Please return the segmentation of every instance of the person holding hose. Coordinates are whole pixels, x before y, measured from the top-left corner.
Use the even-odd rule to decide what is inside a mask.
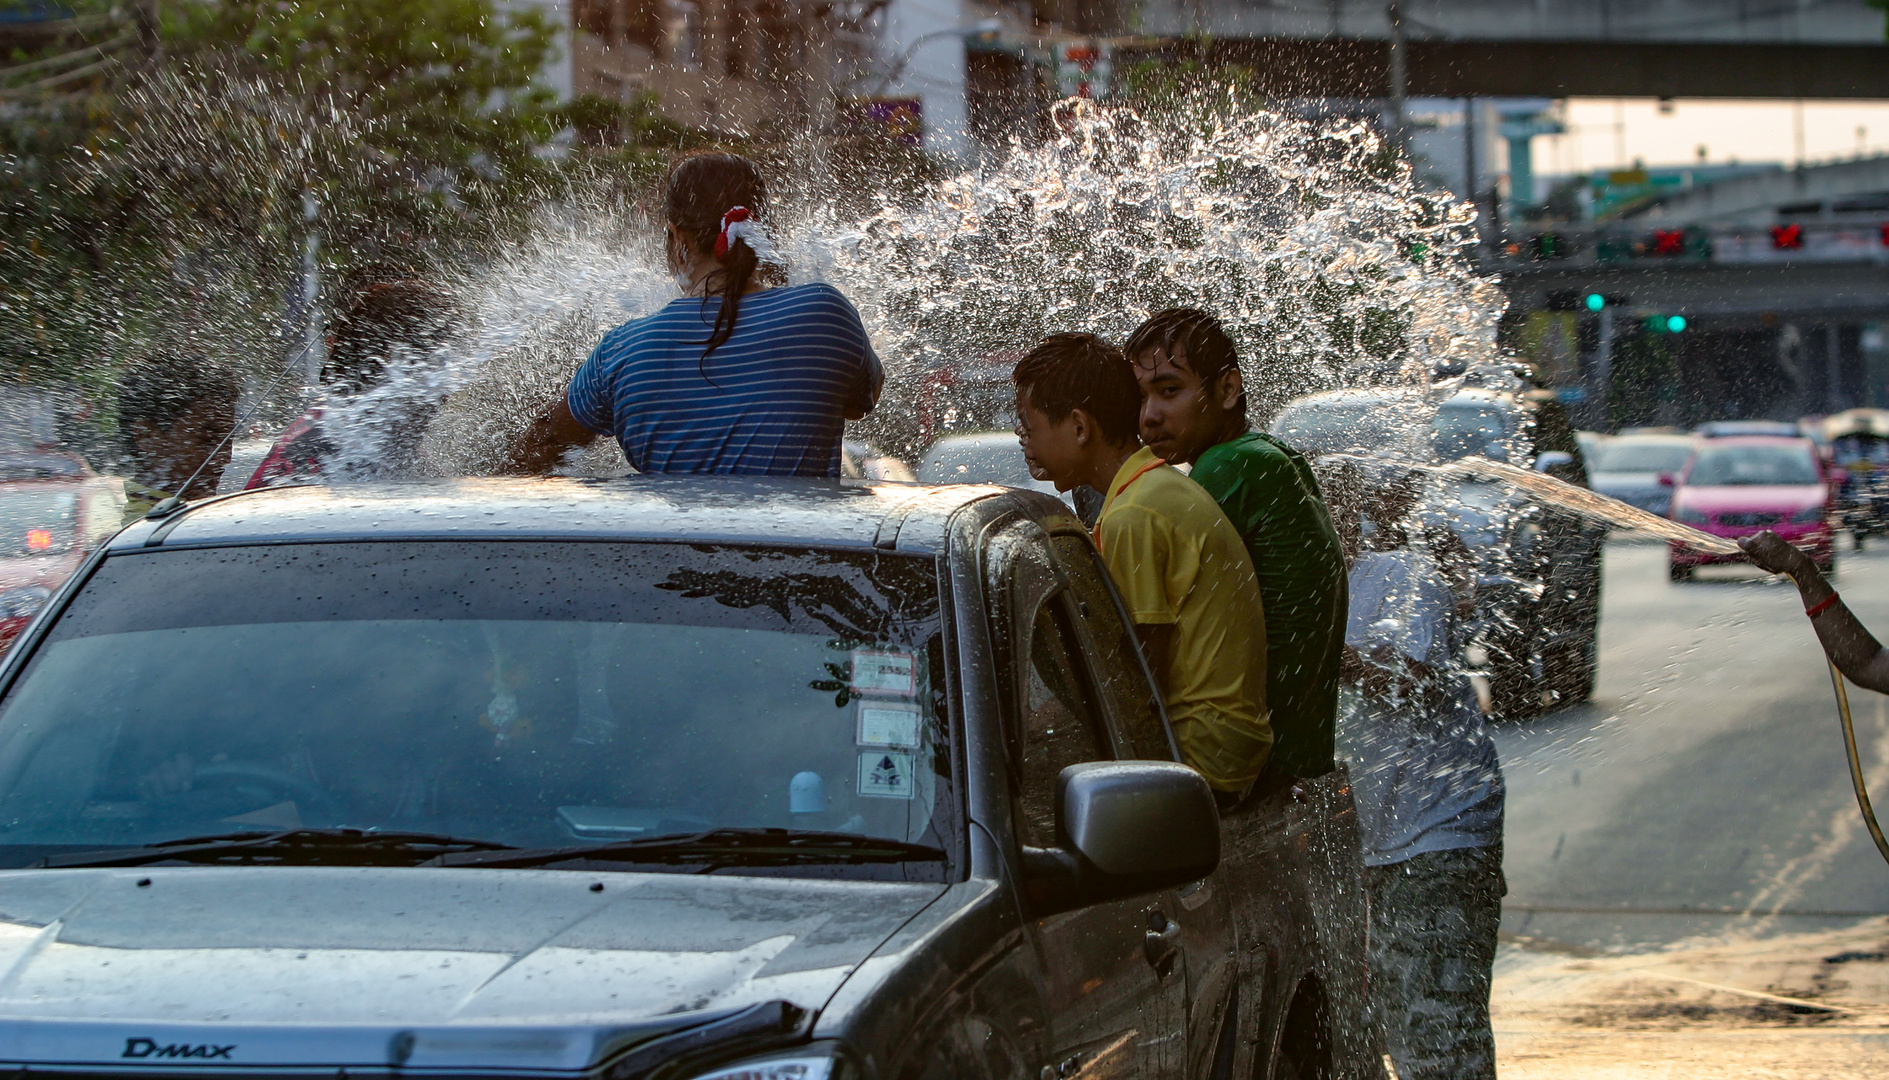
[[[607,433],[617,438],[630,465],[642,472],[838,477],[844,422],[862,418],[876,403],[884,376],[857,311],[835,288],[819,283],[789,286],[765,228],[768,203],[764,181],[753,162],[734,154],[702,151],[673,163],[663,185],[668,261],[685,294],[654,314],[609,331],[575,375],[565,397],[547,411],[512,449],[511,472],[541,473],[559,464],[566,452]]]
[[[1851,681],[1867,689],[1889,694],[1889,653],[1847,607],[1807,554],[1768,530],[1737,541],[1751,562],[1763,570],[1790,576],[1798,586],[1808,616],[1830,661]]]

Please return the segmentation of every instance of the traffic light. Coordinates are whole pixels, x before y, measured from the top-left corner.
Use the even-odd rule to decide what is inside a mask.
[[[1797,250],[1802,248],[1804,240],[1802,224],[1786,224],[1772,227],[1770,231],[1773,241],[1774,248],[1778,250]]]
[[[1652,254],[1659,256],[1674,256],[1683,254],[1685,250],[1685,232],[1679,229],[1655,230],[1653,237]]]
[[[1602,294],[1596,293],[1588,293],[1584,299],[1584,303],[1587,309],[1593,312],[1600,312],[1606,305],[1606,299]]]
[[[1648,333],[1666,333],[1677,334],[1683,332],[1689,324],[1682,314],[1653,314],[1645,317],[1642,324]]]
[[[1608,307],[1623,307],[1630,303],[1631,298],[1625,295],[1591,292],[1586,294],[1583,300],[1583,304],[1588,311],[1597,313]]]

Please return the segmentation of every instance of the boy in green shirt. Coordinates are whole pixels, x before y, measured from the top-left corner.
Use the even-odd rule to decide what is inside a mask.
[[[1208,491],[1242,535],[1258,578],[1267,625],[1267,697],[1275,740],[1268,772],[1272,787],[1292,777],[1317,777],[1332,770],[1339,675],[1348,600],[1346,569],[1337,535],[1311,467],[1297,451],[1267,434],[1249,430],[1243,383],[1233,342],[1216,319],[1197,309],[1177,308],[1157,313],[1135,330],[1123,351],[1134,363],[1143,399],[1139,426],[1146,445],[1171,463],[1192,463],[1192,479]]]

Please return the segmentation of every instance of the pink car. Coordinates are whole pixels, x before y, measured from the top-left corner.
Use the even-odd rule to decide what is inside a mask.
[[[1834,491],[1814,443],[1805,437],[1743,436],[1700,440],[1676,481],[1669,517],[1713,535],[1737,539],[1768,529],[1805,551],[1826,574],[1834,572],[1835,548],[1831,522]],[[1709,554],[1676,542],[1670,545],[1669,574],[1674,582],[1689,579],[1697,565],[1741,562],[1743,557]]]

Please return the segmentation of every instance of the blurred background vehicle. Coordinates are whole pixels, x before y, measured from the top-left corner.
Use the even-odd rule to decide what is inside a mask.
[[[1806,551],[1824,574],[1835,573],[1833,514],[1836,475],[1825,466],[1810,438],[1758,435],[1715,438],[1701,442],[1678,477],[1673,492],[1671,518],[1713,535],[1736,539],[1767,529]],[[1669,579],[1687,581],[1700,565],[1743,562],[1742,556],[1714,555],[1674,542],[1669,545]]]
[[[1616,436],[1604,433],[1583,430],[1579,430],[1574,433],[1583,459],[1591,467],[1601,449]]]
[[[881,452],[869,444],[848,439],[842,445],[841,475],[847,478],[905,482],[913,482],[916,477],[911,467],[903,460]]]
[[[1534,504],[1493,480],[1433,480],[1421,511],[1427,529],[1446,529],[1475,555],[1478,577],[1478,646],[1485,655],[1494,712],[1508,718],[1525,718],[1591,697],[1597,675],[1601,548],[1606,530],[1575,515]],[[1303,397],[1283,407],[1268,429],[1311,459],[1330,454],[1361,454],[1422,463],[1481,458],[1535,469],[1584,488],[1589,480],[1582,449],[1563,408],[1551,393],[1520,383],[1465,388],[1337,390]]]
[[[1673,476],[1683,468],[1692,451],[1694,439],[1683,435],[1636,434],[1619,436],[1610,440],[1593,456],[1588,459],[1590,483],[1592,490],[1664,517],[1670,508]]]
[[[1755,420],[1724,420],[1704,422],[1693,429],[1693,434],[1705,438],[1739,437],[1748,436],[1805,437],[1801,424],[1783,421]]]
[[[32,453],[0,454],[0,653],[5,653],[23,627],[98,543],[115,533],[121,525],[126,500],[123,479],[97,475],[82,458],[72,453]]]
[[[929,484],[989,483],[1040,491],[1054,496],[1058,495],[1053,483],[1032,478],[1017,435],[1011,431],[984,431],[946,436],[934,443],[916,470],[918,481]]]
[[[1889,532],[1889,410],[1857,408],[1828,417],[1819,425],[1836,483],[1834,498],[1837,525],[1849,530],[1855,550],[1862,550],[1868,535]]]

